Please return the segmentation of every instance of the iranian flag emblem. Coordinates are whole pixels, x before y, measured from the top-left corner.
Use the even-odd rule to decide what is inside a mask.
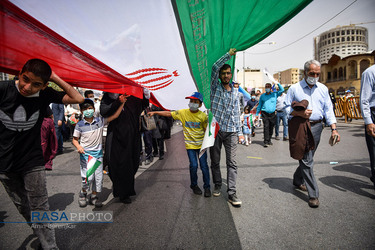
[[[103,163],[96,158],[90,155],[88,157],[87,167],[86,178],[86,183],[87,181],[91,175],[95,173],[96,169]]]
[[[209,123],[206,129],[205,134],[202,145],[199,155],[199,157],[204,154],[204,153],[207,149],[208,148],[213,146],[215,141],[215,139],[220,128],[219,125],[216,120],[211,111],[210,110],[208,117],[208,123]]]

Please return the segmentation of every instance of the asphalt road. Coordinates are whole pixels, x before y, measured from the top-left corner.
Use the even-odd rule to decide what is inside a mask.
[[[262,129],[257,129],[257,134],[249,147],[239,145],[237,150],[238,168],[237,193],[243,203],[241,208],[235,208],[228,203],[224,184],[221,196],[207,198],[193,194],[189,186],[188,160],[180,126],[175,125],[173,129],[175,133],[172,138],[166,141],[167,152],[164,160],[155,160],[151,166],[141,166],[136,179],[136,195],[131,204],[123,204],[111,196],[111,183],[107,175],[104,179],[102,197],[106,199],[104,208],[95,209],[91,206],[78,208],[78,193],[80,189],[79,157],[70,142],[64,143],[65,152],[54,159],[54,170],[47,173],[47,183],[51,210],[73,212],[113,211],[113,223],[101,224],[72,224],[65,228],[61,227],[56,229],[57,242],[60,249],[199,249],[207,248],[220,249],[375,249],[375,189],[369,178],[370,174],[369,159],[364,136],[364,129],[361,121],[354,121],[350,124],[339,122],[338,129],[341,136],[341,142],[333,147],[328,145],[329,129],[323,131],[321,142],[315,156],[315,173],[320,190],[320,207],[316,209],[309,208],[307,193],[293,189],[292,177],[298,162],[289,157],[288,142],[273,140],[274,145],[267,148],[262,147]],[[13,222],[24,222],[0,184],[0,249],[17,249],[34,248],[38,243],[27,224]],[[225,155],[223,150],[222,159],[222,176],[226,178]],[[199,185],[203,186],[201,174],[199,172]],[[331,166],[330,162],[338,162]]]

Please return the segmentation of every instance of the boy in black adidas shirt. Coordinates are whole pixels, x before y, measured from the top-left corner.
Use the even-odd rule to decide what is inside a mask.
[[[30,216],[31,211],[48,211],[49,209],[43,153],[41,146],[41,126],[47,106],[51,103],[81,103],[84,99],[75,89],[64,81],[52,71],[50,67],[45,61],[38,59],[30,59],[23,67],[19,75],[19,80],[7,81],[0,82],[0,179],[5,189],[19,211],[29,223],[31,219]],[[34,232],[40,240],[43,249],[50,249],[57,248],[55,240],[54,230],[46,225],[40,226],[32,227]],[[49,80],[54,82],[65,91],[63,92],[58,92],[47,86]]]

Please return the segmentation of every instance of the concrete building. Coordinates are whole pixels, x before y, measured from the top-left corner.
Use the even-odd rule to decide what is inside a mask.
[[[246,88],[249,92],[252,89],[259,89],[263,90],[264,88],[265,83],[264,78],[264,73],[259,69],[255,69],[245,68],[245,69],[238,71],[236,81],[240,83],[242,88]]]
[[[335,55],[331,56],[327,63],[323,64],[322,63],[320,81],[328,87],[329,91],[334,93],[336,95],[343,95],[346,90],[351,90],[355,96],[358,96],[360,92],[361,76],[363,72],[369,67],[375,64],[375,50],[371,52],[359,54],[342,57]]]
[[[298,83],[303,77],[303,70],[301,69],[295,68],[291,68],[277,73],[273,75],[274,79],[281,83],[283,87],[289,86],[293,84]]]
[[[368,51],[368,33],[367,29],[363,27],[358,26],[354,25],[342,26],[338,26],[325,32],[314,38],[314,58],[322,63],[327,63],[334,53],[335,54],[341,57],[364,53]]]

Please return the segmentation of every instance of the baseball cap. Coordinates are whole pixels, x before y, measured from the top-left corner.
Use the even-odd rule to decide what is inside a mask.
[[[349,92],[350,94],[351,91],[350,90],[346,90],[347,94]]]
[[[184,98],[187,99],[196,99],[203,103],[203,97],[201,93],[197,92],[192,92],[194,93],[190,96]]]

